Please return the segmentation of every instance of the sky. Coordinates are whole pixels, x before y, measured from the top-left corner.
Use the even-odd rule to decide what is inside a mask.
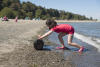
[[[94,17],[92,18],[100,20],[100,0],[20,0],[21,2],[25,1],[26,3],[28,1],[33,2],[31,3],[38,5],[36,6],[41,6],[47,8],[51,8],[61,10],[63,10],[67,12],[67,11],[70,12],[77,14],[84,15],[87,17]]]

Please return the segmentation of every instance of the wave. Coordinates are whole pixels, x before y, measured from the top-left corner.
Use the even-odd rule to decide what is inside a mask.
[[[77,33],[75,33],[74,36],[78,39],[82,40],[84,42],[88,43],[88,44],[93,46],[97,48],[99,53],[100,51],[100,39],[98,38],[87,36]]]

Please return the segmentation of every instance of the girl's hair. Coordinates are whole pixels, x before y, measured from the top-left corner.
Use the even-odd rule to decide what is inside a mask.
[[[49,28],[50,29],[57,25],[57,22],[52,19],[48,19],[46,22],[46,24]]]

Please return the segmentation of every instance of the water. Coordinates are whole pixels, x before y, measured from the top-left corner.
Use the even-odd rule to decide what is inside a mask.
[[[59,23],[62,24],[68,24],[72,25],[75,29],[75,32],[73,42],[75,42],[81,45],[85,46],[85,49],[82,55],[80,55],[76,52],[78,49],[74,47],[68,45],[67,42],[67,36],[64,36],[64,39],[63,37],[65,45],[65,46],[71,49],[71,51],[65,50],[56,50],[56,51],[65,53],[64,54],[65,60],[68,60],[70,58],[76,66],[77,67],[100,67],[100,34],[99,36],[100,32],[100,23],[93,22],[95,23]],[[59,44],[55,46],[61,46],[59,45],[60,43],[57,36],[59,35],[56,33],[54,33],[49,36],[49,40],[56,43],[57,44]]]

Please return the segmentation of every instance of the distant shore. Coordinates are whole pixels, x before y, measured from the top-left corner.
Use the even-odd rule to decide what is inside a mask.
[[[88,20],[56,20],[56,22],[100,22],[100,21],[96,21]]]
[[[100,22],[100,21],[88,20],[54,20],[57,22]],[[25,20],[28,21],[32,21],[30,22],[35,21],[41,21],[39,22],[44,21],[45,22],[47,20]],[[18,21],[23,21],[21,19]]]
[[[54,20],[59,23],[60,22],[100,22],[100,21],[88,20]],[[46,20],[30,20],[18,19],[18,22],[46,22]],[[15,22],[15,19],[9,19],[10,22]],[[0,19],[0,22],[4,22],[6,21],[1,21]]]

